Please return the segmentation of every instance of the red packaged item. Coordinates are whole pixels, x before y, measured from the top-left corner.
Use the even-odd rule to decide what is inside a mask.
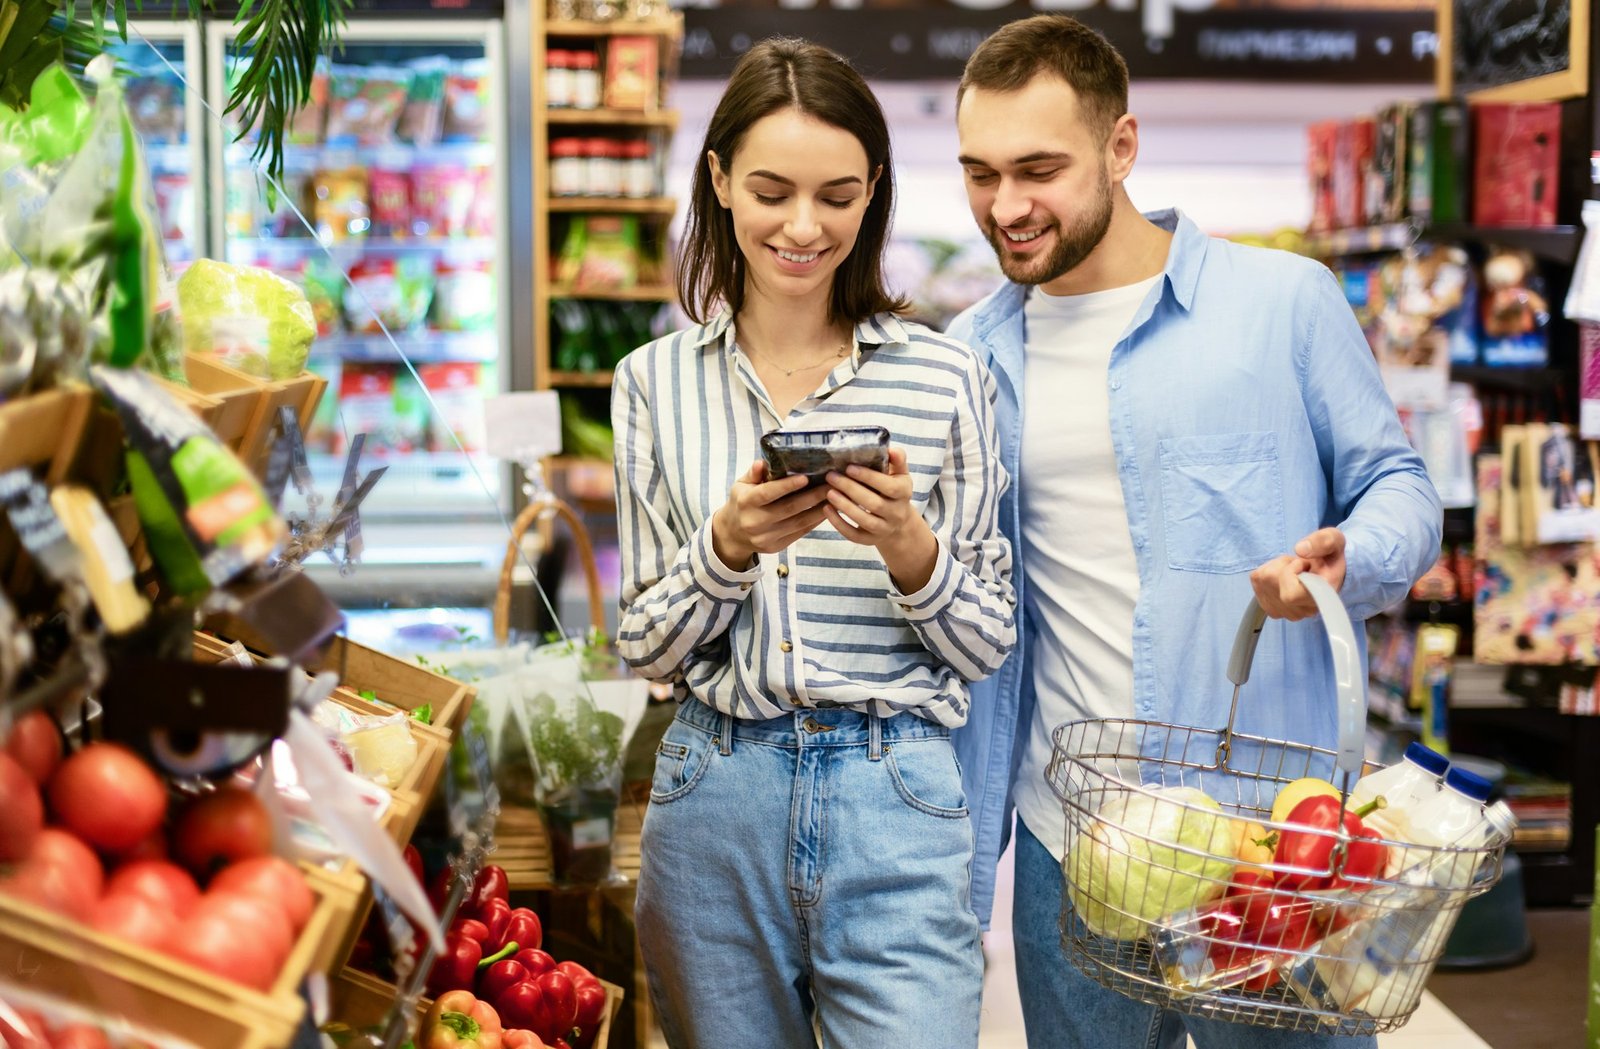
[[[465,167],[446,165],[414,169],[413,174],[413,230],[417,235],[436,239],[465,236],[479,184],[474,174]]]
[[[1312,201],[1312,213],[1308,228],[1309,232],[1326,232],[1335,228],[1334,212],[1333,172],[1339,123],[1335,121],[1323,121],[1309,126],[1307,163]]]
[[[418,373],[433,402],[434,410],[430,428],[429,446],[432,451],[455,452],[459,441],[461,451],[474,452],[482,449],[485,439],[485,428],[480,363],[458,361],[419,366]],[[525,947],[538,945],[521,944]]]
[[[341,456],[347,449],[349,437],[359,433],[368,434],[364,450],[369,453],[384,453],[390,449],[388,435],[397,427],[394,400],[394,368],[384,365],[346,363],[340,373],[338,404],[342,425],[334,427],[333,453]]]
[[[654,110],[657,104],[658,64],[658,44],[656,38],[640,36],[613,36],[609,42],[603,91],[604,105],[609,108],[642,111]]]
[[[374,169],[369,172],[369,193],[373,236],[397,238],[409,237],[412,233],[411,179],[409,173],[404,171]]]
[[[498,197],[495,191],[493,172],[488,168],[480,168],[475,171],[477,187],[466,220],[466,236],[474,238],[493,238],[496,233],[497,207]]]
[[[1370,117],[1341,124],[1336,137],[1334,162],[1332,171],[1333,217],[1335,228],[1355,228],[1365,224],[1365,191],[1375,150],[1376,123]]]
[[[445,141],[456,143],[473,143],[486,141],[489,137],[489,76],[487,64],[470,62],[446,77],[444,91],[443,136]]]
[[[1560,103],[1541,103],[1486,104],[1475,106],[1475,175],[1473,185],[1473,219],[1477,225],[1508,227],[1542,227],[1555,225],[1556,219],[1561,120]]]

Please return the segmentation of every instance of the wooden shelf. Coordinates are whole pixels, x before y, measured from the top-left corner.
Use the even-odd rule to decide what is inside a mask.
[[[547,37],[574,38],[628,35],[646,35],[675,37],[683,30],[680,18],[646,21],[609,21],[605,22],[573,20],[547,21],[544,26],[544,32]]]
[[[648,112],[608,109],[578,109],[554,108],[545,111],[545,119],[549,125],[595,125],[676,129],[681,115],[675,110],[661,110]]]
[[[671,215],[676,211],[677,201],[673,198],[621,198],[599,197],[550,197],[548,201],[548,210],[552,212],[613,213]]]
[[[552,371],[547,376],[549,386],[558,387],[605,388],[612,384],[612,372],[586,372]]]
[[[577,299],[632,302],[670,302],[676,299],[676,290],[669,285],[646,284],[628,288],[579,291],[564,285],[553,285],[550,290],[550,298],[555,299]]]
[[[1418,241],[1465,241],[1499,244],[1528,251],[1546,260],[1569,264],[1575,259],[1582,232],[1577,226],[1559,226],[1543,228],[1510,228],[1479,226],[1462,223],[1431,224],[1408,221],[1307,235],[1305,243],[1307,253],[1318,256],[1337,256],[1399,251]]]

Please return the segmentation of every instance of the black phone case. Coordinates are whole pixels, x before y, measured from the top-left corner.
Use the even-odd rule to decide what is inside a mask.
[[[761,438],[760,447],[769,472],[769,479],[775,480],[795,474],[803,474],[809,478],[808,487],[821,483],[828,472],[856,464],[882,471],[887,469],[889,438],[887,429],[879,425],[812,431],[770,431]]]

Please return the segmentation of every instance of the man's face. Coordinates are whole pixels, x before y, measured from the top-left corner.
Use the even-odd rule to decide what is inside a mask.
[[[970,88],[962,98],[957,117],[964,181],[974,219],[992,243],[1006,278],[1023,285],[1049,284],[1078,267],[1104,238],[1112,216],[1112,183],[1106,147],[1100,132],[1085,125],[1075,92],[1062,80],[1043,75],[1013,93]]]

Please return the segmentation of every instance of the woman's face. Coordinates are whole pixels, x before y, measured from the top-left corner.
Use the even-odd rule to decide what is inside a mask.
[[[737,243],[747,263],[747,292],[775,297],[798,298],[830,294],[833,275],[853,248],[876,181],[863,146],[852,133],[787,108],[764,117],[750,127],[729,166],[714,153],[708,155],[714,188],[721,205],[730,211]]]

